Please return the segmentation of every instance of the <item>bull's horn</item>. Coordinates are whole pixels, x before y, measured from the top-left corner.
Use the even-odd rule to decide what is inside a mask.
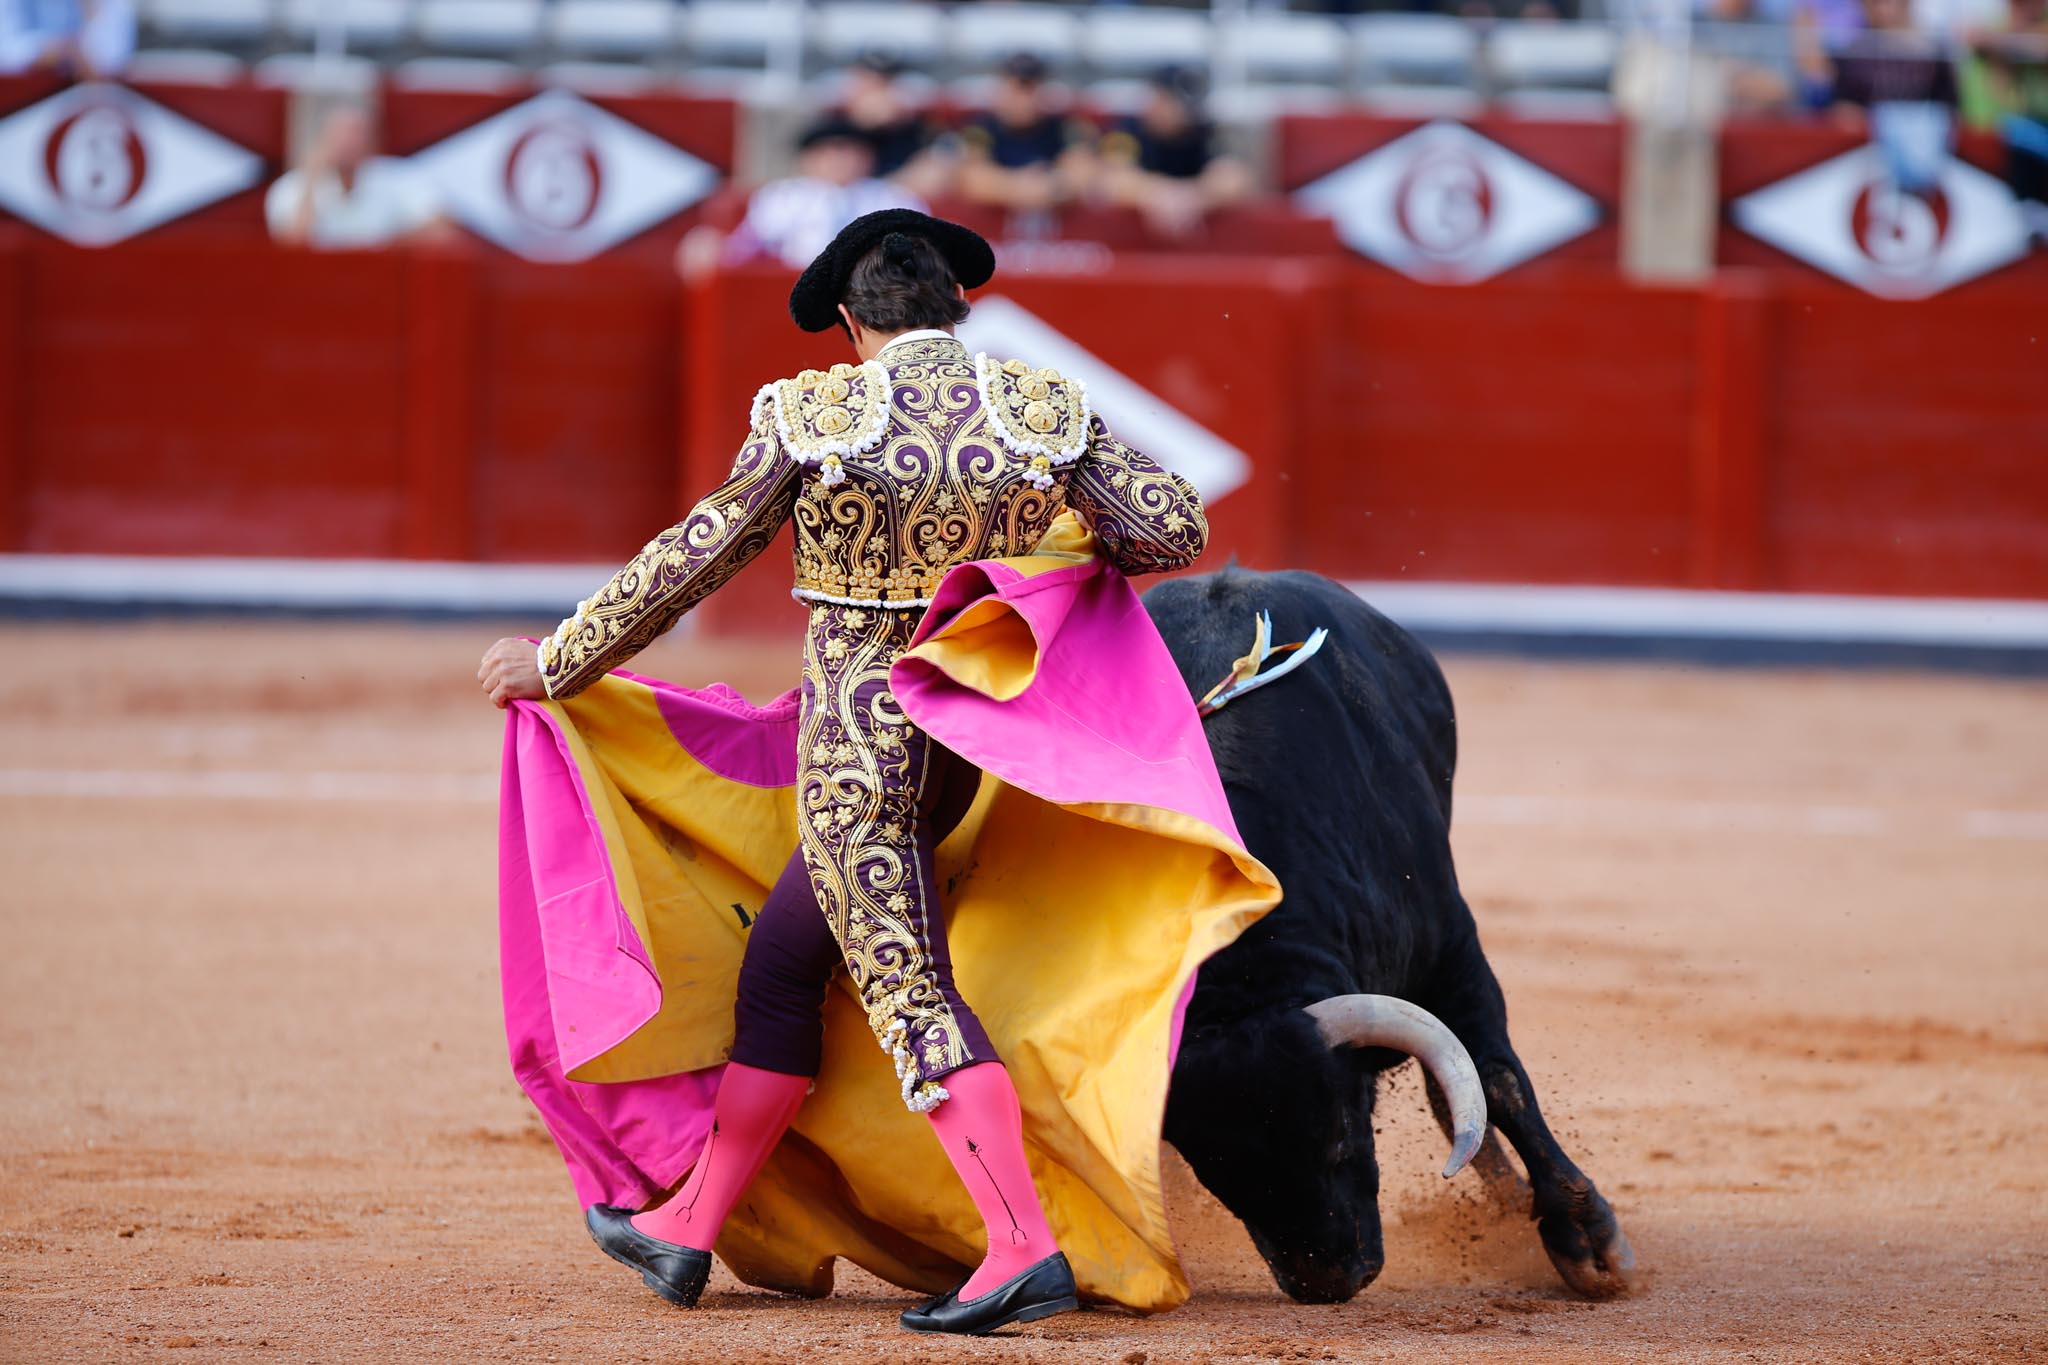
[[[1443,1022],[1414,1004],[1390,995],[1354,994],[1327,998],[1305,1007],[1329,1047],[1379,1047],[1408,1053],[1422,1063],[1446,1097],[1453,1119],[1453,1150],[1443,1174],[1447,1180],[1465,1166],[1479,1149],[1488,1128],[1487,1105],[1475,1065],[1461,1042]]]

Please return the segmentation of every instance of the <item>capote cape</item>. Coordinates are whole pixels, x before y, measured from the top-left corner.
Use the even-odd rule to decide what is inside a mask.
[[[958,985],[989,1031],[1020,1092],[1032,1171],[1084,1295],[1147,1312],[1173,1308],[1189,1294],[1166,1222],[1159,1172],[1160,1128],[1182,1016],[1200,964],[1279,901],[1275,877],[1242,847],[1187,687],[1134,592],[1069,513],[1030,556],[963,563],[948,574],[890,682],[906,715],[985,773],[971,813],[936,852]],[[682,1180],[700,1151],[733,1031],[732,1003],[748,925],[796,846],[797,692],[757,707],[723,684],[694,690],[620,670],[567,702],[516,703],[507,718],[500,806],[501,960],[506,1028],[514,1071],[562,1151],[580,1202],[644,1207]],[[840,1255],[895,1284],[932,1294],[952,1287],[982,1255],[982,1221],[924,1119],[907,1111],[843,972],[826,1001],[823,1068],[795,1123],[724,1227],[716,1252],[744,1282],[790,1293],[824,1295]]]

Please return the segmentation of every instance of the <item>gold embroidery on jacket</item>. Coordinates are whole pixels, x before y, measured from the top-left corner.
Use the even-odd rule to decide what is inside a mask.
[[[1091,419],[1089,453],[1076,464],[1068,488],[1069,498],[1091,524],[1109,560],[1128,575],[1170,571],[1191,565],[1206,548],[1209,529],[1201,500],[1187,480],[1117,439],[1098,416]]]
[[[1078,459],[1089,446],[1091,417],[1084,385],[1049,368],[1035,369],[1015,358],[998,365],[982,353],[974,359],[977,384],[988,423],[1006,449],[1030,460],[1029,479],[1042,490],[1051,486],[1053,469]]]
[[[957,342],[929,341],[890,348],[885,354],[891,386],[887,430],[875,448],[842,458],[837,477],[807,474],[796,508],[797,595],[815,600],[902,609],[926,605],[948,568],[970,559],[1022,552],[1035,544],[1066,503],[1059,480],[1037,478],[1030,460],[1013,452],[985,417],[975,369]]]

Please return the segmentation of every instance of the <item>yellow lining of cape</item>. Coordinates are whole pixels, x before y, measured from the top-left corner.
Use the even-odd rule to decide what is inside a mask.
[[[591,688],[602,693],[603,706],[548,702],[604,840],[620,902],[661,982],[661,1010],[631,1035],[569,1073],[577,1081],[614,1082],[649,1078],[718,1065],[726,1059],[733,1039],[731,1006],[745,934],[739,910],[751,921],[797,843],[792,786],[762,789],[731,781],[706,768],[674,742],[651,688],[628,679],[605,678]],[[721,811],[717,821],[703,820],[698,811]],[[637,970],[621,953],[619,972]],[[606,756],[601,764],[592,751],[594,743]]]

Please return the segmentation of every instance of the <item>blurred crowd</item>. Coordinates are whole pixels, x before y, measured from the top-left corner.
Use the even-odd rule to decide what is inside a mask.
[[[848,72],[841,101],[802,131],[793,173],[755,190],[738,227],[728,234],[708,228],[684,240],[679,261],[685,273],[762,257],[804,265],[853,217],[883,207],[929,208],[948,201],[1005,214],[1011,236],[1035,236],[1033,223],[1077,203],[1137,210],[1154,233],[1173,239],[1196,231],[1206,214],[1249,196],[1254,184],[1247,166],[1221,149],[1194,74],[1169,66],[1153,73],[1140,107],[1129,115],[1096,120],[1078,112],[1038,58],[1019,53],[1001,65],[985,108],[946,118],[917,107],[902,93],[900,66],[884,56],[864,58]]]

